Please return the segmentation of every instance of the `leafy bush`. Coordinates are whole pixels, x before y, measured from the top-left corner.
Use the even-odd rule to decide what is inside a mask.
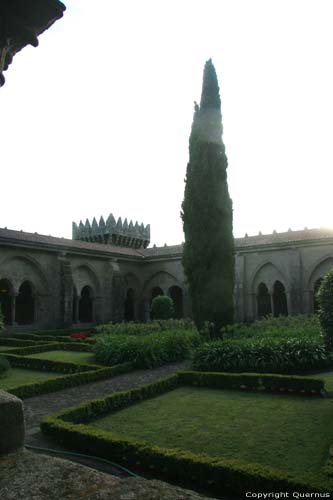
[[[142,336],[124,335],[108,335],[98,337],[94,349],[95,357],[98,362],[107,365],[112,365],[127,362],[133,362],[136,367],[145,368],[149,368],[180,360],[189,357],[191,350],[200,344],[201,340],[199,334],[195,331],[169,331]]]
[[[146,335],[162,331],[181,330],[194,330],[195,328],[194,324],[191,320],[187,319],[178,320],[174,319],[169,319],[167,320],[156,320],[143,323],[128,322],[100,325],[94,328],[94,334],[101,334],[124,335]]]
[[[279,338],[283,339],[295,337],[296,338],[303,338],[322,339],[321,330],[319,320],[317,315],[298,315],[296,316],[286,316],[274,317],[270,316],[250,324],[240,323],[225,327],[221,330],[222,336],[224,340],[252,338],[261,338],[265,337],[278,339]]]
[[[333,346],[333,270],[326,274],[321,284],[318,292],[319,310],[319,318],[321,326],[323,330],[326,346],[331,350]]]
[[[197,370],[207,371],[230,372],[257,372],[294,373],[313,370],[325,367],[331,365],[332,361],[321,339],[301,338],[271,338],[265,337],[261,339],[251,338],[242,340],[216,341],[202,345],[194,353],[192,363],[192,367]]]
[[[4,318],[1,306],[1,302],[0,305],[0,333],[3,330],[4,326]]]
[[[5,377],[10,367],[9,363],[5,357],[1,356],[0,357],[0,378]]]
[[[151,309],[151,317],[154,319],[169,319],[173,318],[174,314],[174,306],[171,297],[161,295],[156,297],[152,300]]]

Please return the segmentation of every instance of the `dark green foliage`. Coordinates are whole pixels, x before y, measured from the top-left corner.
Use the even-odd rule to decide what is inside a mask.
[[[6,390],[10,393],[22,399],[42,394],[53,392],[80,385],[106,379],[120,374],[129,372],[133,370],[133,366],[129,363],[124,364],[111,367],[101,368],[100,366],[86,365],[79,365],[72,363],[67,363],[51,361],[34,358],[27,358],[19,356],[9,355],[5,355],[9,361],[11,366],[43,371],[64,372],[66,375],[56,378],[46,380],[36,383],[23,385]]]
[[[256,464],[248,464],[240,460],[211,457],[204,452],[200,455],[179,449],[167,449],[136,441],[129,437],[122,437],[114,433],[99,430],[92,426],[87,425],[92,419],[101,417],[110,412],[119,410],[148,398],[158,395],[177,387],[181,381],[177,374],[152,384],[131,391],[118,393],[102,399],[95,400],[61,412],[55,415],[44,418],[41,424],[42,431],[50,437],[75,448],[103,458],[111,458],[120,463],[134,467],[140,471],[147,472],[151,476],[173,481],[184,486],[203,490],[219,496],[229,493],[244,497],[247,491],[262,491],[309,492],[328,491],[329,484],[322,484],[311,477],[311,482],[298,481],[289,474],[269,467]],[[189,382],[190,375],[181,375],[184,383],[186,376]],[[206,376],[200,373],[201,378]]]
[[[112,365],[127,362],[133,362],[136,367],[141,368],[149,368],[188,358],[193,348],[198,346],[201,341],[199,334],[195,331],[187,330],[183,331],[166,331],[162,333],[156,333],[144,336],[116,335],[109,335],[98,337],[94,350],[96,361],[106,365]]]
[[[8,360],[4,357],[0,355],[0,378],[4,377],[9,369],[10,367]]]
[[[295,338],[297,339],[302,338],[313,339],[323,341],[319,320],[317,315],[300,315],[296,316],[284,316],[274,317],[270,316],[264,319],[258,320],[251,324],[239,323],[225,327],[221,330],[222,336],[224,340],[239,340],[247,338],[261,338],[266,337],[271,339],[276,338],[286,339]]]
[[[156,297],[152,300],[151,311],[151,315],[152,319],[159,320],[165,320],[172,319],[174,315],[174,307],[172,299],[167,296],[161,295]]]
[[[188,319],[176,320],[178,319],[171,319],[167,320],[159,320],[149,321],[145,323],[139,323],[129,322],[100,325],[94,328],[94,333],[99,334],[126,335],[146,335],[163,331],[188,330],[194,330],[195,327],[192,321]]]
[[[16,349],[12,349],[10,353],[19,355],[24,356],[32,354],[40,353],[57,350],[62,350],[86,352],[90,352],[93,350],[93,346],[91,344],[80,342],[68,342],[64,343],[56,342],[51,343],[38,344],[38,342],[34,342],[33,345]]]
[[[221,373],[184,371],[178,373],[181,383],[188,385],[213,388],[226,389],[263,390],[271,392],[287,392],[298,393],[306,395],[321,395],[324,390],[324,380],[307,377],[270,374],[244,373]]]
[[[4,326],[4,320],[1,304],[0,302],[0,333],[3,330]]]
[[[232,229],[232,202],[229,195],[227,180],[227,159],[222,138],[222,128],[221,107],[217,77],[213,64],[210,59],[205,66],[200,107],[196,104],[189,144],[189,162],[187,166],[186,182],[182,213],[185,241],[183,253],[183,264],[186,277],[188,281],[194,320],[200,331],[206,320],[214,324],[214,335],[219,336],[221,327],[234,321],[234,243]]]
[[[326,274],[321,284],[317,295],[319,303],[319,318],[320,322],[324,335],[326,345],[331,351],[333,346],[333,271],[331,271]]]
[[[301,338],[271,338],[263,337],[262,339],[258,338],[238,340],[217,341],[205,344],[200,347],[194,352],[192,365],[194,369],[206,371],[237,372],[249,372],[294,373],[319,369],[332,365],[332,361],[329,356],[321,339]]]

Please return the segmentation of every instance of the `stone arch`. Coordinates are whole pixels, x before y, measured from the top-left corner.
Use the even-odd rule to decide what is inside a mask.
[[[257,289],[257,314],[258,318],[262,318],[269,315],[270,314],[272,314],[271,297],[271,296],[265,283],[261,282],[260,282]]]
[[[154,274],[145,282],[144,289],[144,295],[149,296],[152,289],[158,286],[162,290],[164,295],[166,295],[168,291],[172,286],[176,285],[182,288],[180,283],[175,276],[170,273],[163,271],[159,271]]]
[[[3,314],[4,322],[5,325],[11,325],[13,321],[13,287],[9,279],[3,278],[0,281],[0,304],[1,310]]]
[[[333,269],[333,258],[332,254],[329,254],[317,260],[309,274],[309,277],[307,282],[307,286],[309,290],[314,290],[314,286],[316,281],[320,278],[323,278],[327,273],[329,271]]]
[[[173,302],[174,307],[175,319],[179,319],[183,317],[183,292],[182,288],[177,285],[174,285],[169,288],[168,293]]]
[[[81,291],[85,286],[89,286],[92,291],[92,297],[94,298],[100,294],[100,282],[98,278],[97,273],[93,267],[89,263],[85,263],[78,266],[73,269],[73,281],[79,297],[81,295]]]
[[[139,308],[140,304],[140,291],[141,287],[140,282],[137,276],[132,272],[128,272],[124,277],[124,288],[125,286],[124,295],[124,317],[126,321],[133,321],[137,319],[140,314]]]
[[[23,281],[29,281],[33,284],[36,294],[48,294],[50,288],[47,277],[42,267],[38,261],[31,256],[19,254],[14,254],[4,259],[0,264],[0,278],[4,277],[12,283],[13,289],[13,293],[18,293],[19,288]]]
[[[279,281],[282,283],[286,283],[286,280],[283,274],[270,260],[266,262],[261,264],[257,268],[252,275],[251,280],[250,279],[252,293],[256,294],[260,283],[264,283],[267,288],[269,293],[273,293],[273,289],[275,281]]]

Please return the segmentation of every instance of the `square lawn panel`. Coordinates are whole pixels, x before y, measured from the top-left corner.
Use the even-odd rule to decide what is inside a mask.
[[[241,460],[248,463],[257,463],[288,471],[293,475],[304,478],[309,474],[321,475],[321,469],[327,460],[329,447],[333,442],[333,399],[284,395],[274,395],[189,387],[182,387],[160,396],[145,401],[92,422],[88,425],[165,448],[175,448],[227,458]]]
[[[41,371],[13,367],[9,369],[9,370],[4,378],[0,378],[0,389],[7,390],[23,385],[36,383],[45,380],[59,377],[64,376],[64,373],[60,373]]]
[[[44,359],[54,361],[59,361],[75,363],[82,364],[92,364],[96,365],[97,364],[95,360],[93,352],[72,351],[66,350],[53,350],[55,351],[50,351],[34,354],[28,355],[29,358],[33,358]]]

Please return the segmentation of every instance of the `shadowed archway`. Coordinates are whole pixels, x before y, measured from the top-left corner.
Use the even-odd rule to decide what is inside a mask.
[[[257,309],[258,317],[261,318],[267,316],[272,313],[271,302],[271,298],[267,287],[265,283],[261,282],[258,286],[257,293]]]
[[[19,289],[19,293],[16,299],[16,316],[15,320],[17,324],[21,325],[25,325],[32,324],[35,318],[35,301],[33,293],[32,284],[28,281],[24,281],[21,285]]]
[[[178,286],[175,285],[169,288],[169,295],[173,302],[175,314],[175,319],[179,319],[183,317],[183,294],[182,289]]]
[[[317,295],[321,284],[323,280],[322,276],[321,278],[317,279],[315,283],[314,282],[313,299],[313,310],[316,315],[319,311],[319,304],[318,295]]]
[[[273,300],[274,316],[281,316],[279,315],[287,316],[288,312],[287,299],[284,285],[279,281],[274,282],[273,293]]]
[[[127,290],[125,302],[124,307],[124,316],[126,321],[133,321],[135,318],[135,294],[134,290],[131,288]]]
[[[0,305],[4,318],[4,322],[6,326],[12,324],[12,287],[9,281],[5,279],[0,279]]]
[[[92,296],[93,298],[92,289],[87,285],[82,288],[80,297],[79,302],[79,322],[84,323],[91,323],[93,320],[93,303]]]

